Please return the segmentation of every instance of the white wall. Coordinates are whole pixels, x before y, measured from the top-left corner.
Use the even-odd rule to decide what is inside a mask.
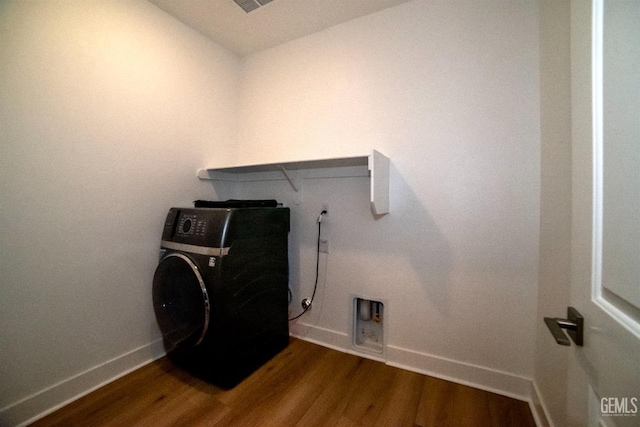
[[[569,302],[571,275],[571,92],[570,3],[551,0],[542,0],[540,10],[541,124],[541,184],[540,255],[538,298],[536,321],[535,373],[534,378],[545,411],[550,422],[557,426],[569,426],[566,416],[567,394],[568,349],[556,343],[542,319],[546,317],[563,317]]]
[[[230,159],[234,154],[239,60],[145,1],[4,1],[0,3],[0,320],[0,424],[11,426],[162,353],[162,348],[152,309],[150,289],[158,253],[161,228],[169,206],[189,204],[196,198],[215,197],[209,184],[198,182],[194,173],[208,161]]]
[[[428,1],[416,0],[244,58],[239,109],[239,153],[241,164],[365,154],[374,147],[391,158],[391,214],[375,220],[368,209],[367,179],[311,180],[305,182],[304,203],[294,206],[287,182],[267,183],[239,192],[240,196],[270,196],[285,200],[293,208],[292,261],[295,312],[300,298],[311,295],[315,270],[315,219],[325,201],[332,209],[323,231],[330,244],[330,255],[324,257],[319,295],[313,311],[299,320],[292,330],[297,334],[342,348],[348,347],[350,293],[388,300],[388,362],[466,381],[516,395],[526,395],[520,380],[532,377],[538,272],[540,161],[538,30],[538,7],[535,1]]]

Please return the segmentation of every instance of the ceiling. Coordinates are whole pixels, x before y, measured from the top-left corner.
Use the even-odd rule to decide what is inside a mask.
[[[202,34],[240,56],[257,52],[307,35],[355,18],[367,15],[377,11],[403,3],[410,0],[274,0],[250,12],[246,12],[232,0],[149,0],[163,10]]]

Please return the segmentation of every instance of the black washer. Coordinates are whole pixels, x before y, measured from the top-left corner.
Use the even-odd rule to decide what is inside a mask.
[[[288,238],[290,213],[288,208],[257,208],[171,208],[167,216],[162,237],[161,250],[162,256],[153,278],[152,296],[155,314],[166,345],[169,357],[187,371],[223,387],[232,387],[288,345]],[[198,233],[188,233],[198,224]]]

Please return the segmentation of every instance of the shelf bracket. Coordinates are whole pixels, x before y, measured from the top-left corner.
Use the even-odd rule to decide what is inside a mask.
[[[292,179],[287,172],[287,170],[282,166],[280,166],[280,168],[285,177],[294,190],[295,192],[299,192],[299,189],[295,184]]]

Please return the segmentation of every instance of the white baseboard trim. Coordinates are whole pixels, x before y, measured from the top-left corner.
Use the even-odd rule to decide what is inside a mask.
[[[532,380],[531,387],[531,396],[530,405],[533,416],[537,426],[540,427],[554,427],[554,423],[553,423],[543,399],[542,398],[536,382]]]
[[[313,326],[306,324],[298,323],[290,326],[290,335],[296,338],[316,344],[339,351],[386,363],[386,359],[378,355],[372,354],[358,350],[351,345],[348,334],[327,329]]]
[[[342,352],[347,352],[349,347],[349,342],[347,334],[298,322],[290,325],[289,331],[291,336]]]
[[[0,419],[3,425],[12,426],[23,426],[31,423],[101,387],[167,354],[161,339],[155,341],[137,348],[41,390],[4,408],[0,409]]]
[[[495,393],[516,399],[528,401],[531,381],[530,379],[509,373],[481,366],[467,363],[393,346],[387,346],[387,364],[393,366],[480,389],[486,391]]]
[[[382,361],[391,366],[469,386],[479,389],[528,402],[536,423],[540,427],[550,427],[536,387],[533,381],[529,378],[498,370],[403,348],[387,344],[385,359],[381,359],[368,354],[357,351],[350,343],[348,334],[317,327],[302,323],[291,325],[290,334],[294,337],[340,351]]]

